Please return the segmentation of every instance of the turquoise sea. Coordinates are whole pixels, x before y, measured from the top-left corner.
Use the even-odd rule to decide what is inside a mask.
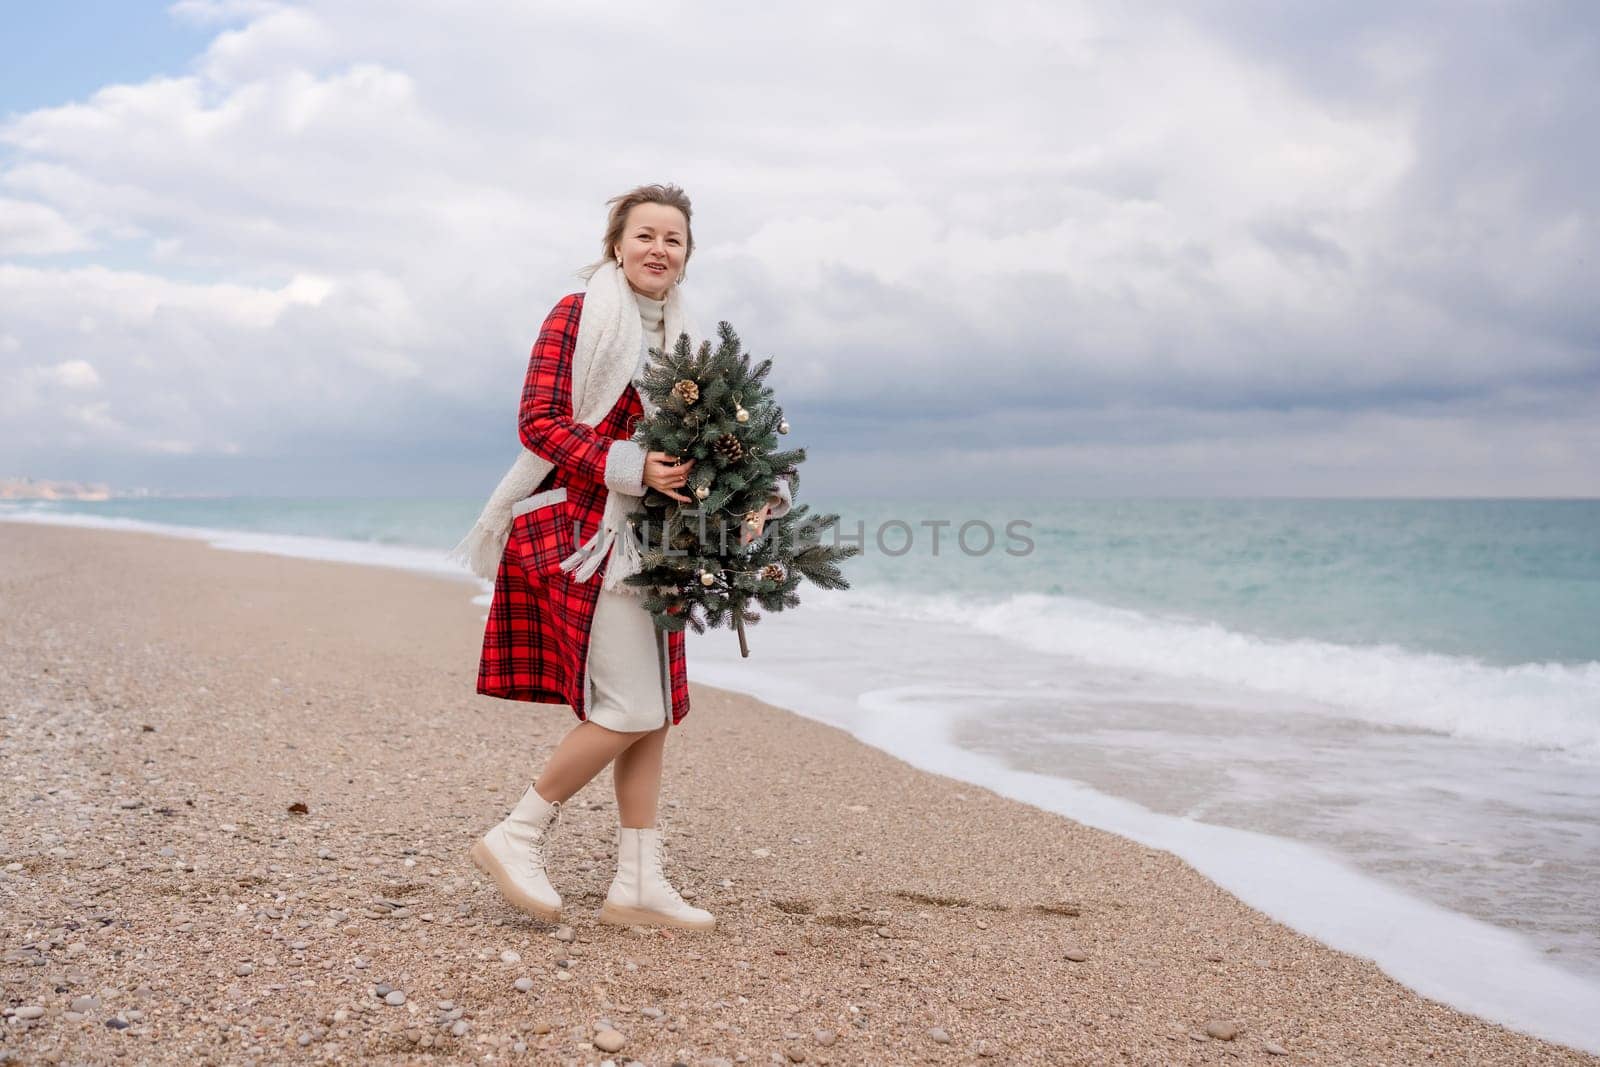
[[[1368,957],[1417,990],[1508,1025],[1600,1051],[1589,1017],[1600,996],[1600,719],[1600,500],[824,499],[801,493],[803,503],[842,515],[841,532],[862,541],[849,592],[802,591],[804,606],[753,626],[748,660],[725,630],[691,638],[690,678],[743,691],[837,726],[914,763],[1173,851],[1248,902],[1330,944]],[[114,525],[201,537],[225,549],[287,553],[463,575],[466,595],[486,605],[488,588],[442,558],[473,520],[482,499],[141,498],[93,502],[0,502],[0,519]]]
[[[850,565],[856,587],[992,601],[1022,594],[1085,599],[1102,605],[1214,624],[1267,638],[1308,638],[1354,646],[1388,643],[1415,652],[1467,657],[1495,665],[1550,663],[1580,666],[1600,661],[1600,500],[903,500],[807,499],[811,509],[841,514],[841,535],[860,538],[866,551]],[[95,502],[0,502],[0,511],[80,515],[428,549],[447,549],[476,515],[481,498],[135,498]],[[1026,555],[1009,555],[1006,523],[1017,521],[1034,546]],[[983,554],[983,528],[968,530],[965,552],[955,536],[962,523],[984,521],[995,533],[995,549]]]

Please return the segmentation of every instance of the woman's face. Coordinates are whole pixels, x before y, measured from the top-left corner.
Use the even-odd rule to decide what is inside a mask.
[[[649,202],[633,206],[628,213],[620,244],[613,251],[622,257],[622,269],[627,280],[635,290],[653,299],[663,299],[683,270],[687,247],[687,222],[682,212],[675,207]]]

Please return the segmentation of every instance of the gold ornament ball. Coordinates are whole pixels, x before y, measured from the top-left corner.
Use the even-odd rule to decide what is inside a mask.
[[[700,581],[703,586],[710,586],[714,584],[715,580],[715,576],[711,573],[707,571],[700,571]]]
[[[789,423],[785,420],[779,422],[777,429],[780,434],[787,434],[789,431]]]
[[[749,412],[741,407],[742,408],[737,409],[735,416],[737,422],[742,423],[746,423],[749,418]]]
[[[710,492],[709,487],[703,485],[695,487],[694,496],[699,500],[704,500],[709,496]]]

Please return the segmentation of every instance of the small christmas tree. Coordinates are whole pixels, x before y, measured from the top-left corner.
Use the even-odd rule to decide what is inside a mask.
[[[802,577],[825,589],[848,589],[838,563],[860,552],[859,547],[822,542],[822,531],[838,526],[838,514],[814,516],[798,500],[787,514],[767,521],[761,535],[741,545],[741,534],[769,501],[779,475],[788,477],[792,496],[799,496],[798,465],[805,460],[804,448],[780,450],[777,439],[790,429],[764,381],[772,366],[770,358],[753,365],[729,322],[719,322],[717,349],[706,340],[692,353],[687,333],[680,335],[671,354],[655,349],[639,385],[658,410],[636,427],[635,436],[647,449],[697,461],[685,489],[695,502],[685,504],[650,488],[629,518],[642,545],[642,570],[624,581],[646,588],[645,606],[661,629],[676,632],[690,626],[699,634],[709,627],[732,626],[738,633],[742,656],[749,654],[744,627],[759,621],[762,611],[778,611],[800,605],[797,589]]]

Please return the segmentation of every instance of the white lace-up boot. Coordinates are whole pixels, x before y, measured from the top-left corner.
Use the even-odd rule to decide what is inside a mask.
[[[492,878],[506,899],[519,910],[548,921],[559,922],[561,898],[549,881],[546,871],[546,849],[561,810],[561,801],[545,801],[531,785],[522,799],[505,819],[492,828],[470,848],[470,856],[476,866]]]
[[[662,838],[660,829],[619,827],[617,873],[608,891],[599,916],[601,922],[616,925],[666,926],[685,929],[708,930],[715,928],[715,920],[711,913],[687,904],[664,875]]]

